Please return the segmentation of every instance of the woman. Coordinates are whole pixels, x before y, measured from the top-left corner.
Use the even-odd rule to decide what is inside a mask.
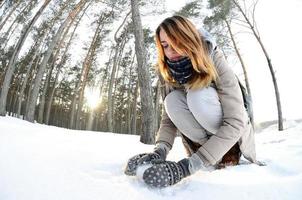
[[[143,178],[146,184],[155,187],[164,187],[172,185],[201,169],[207,170],[222,167],[226,165],[237,165],[241,154],[249,161],[256,162],[254,138],[254,133],[244,106],[242,94],[236,77],[226,61],[222,53],[204,32],[199,32],[189,20],[181,16],[172,16],[163,21],[156,30],[156,42],[158,53],[158,63],[160,75],[160,79],[163,84],[164,111],[156,139],[156,145],[154,152],[136,155],[129,160],[125,171],[126,175],[135,175],[137,166],[151,163],[151,167],[144,171]],[[175,138],[178,129],[188,153],[188,158],[183,159],[178,162],[166,161],[166,156],[171,149]]]

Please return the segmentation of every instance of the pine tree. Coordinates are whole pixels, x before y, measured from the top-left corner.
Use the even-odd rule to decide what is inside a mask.
[[[140,141],[149,144],[154,143],[155,136],[154,123],[153,101],[152,100],[151,80],[149,72],[147,68],[146,61],[146,57],[147,53],[144,44],[144,38],[142,25],[140,15],[139,9],[139,5],[137,0],[131,0],[132,21],[134,25],[135,45],[135,49],[138,67],[138,75],[139,79],[140,93],[142,108],[142,127],[143,129],[141,135]]]

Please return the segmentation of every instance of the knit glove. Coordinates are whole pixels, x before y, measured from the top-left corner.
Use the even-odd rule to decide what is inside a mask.
[[[152,187],[161,188],[167,187],[173,185],[177,183],[184,178],[190,175],[189,166],[189,161],[186,157],[178,162],[168,161],[157,160],[150,162],[154,165],[153,166],[149,168],[144,172],[143,177],[144,182],[148,185]]]
[[[138,160],[147,154],[148,153],[141,153],[143,154],[139,154],[134,156],[129,159],[125,168],[124,173],[127,175],[132,176],[136,175],[136,171],[138,166]]]
[[[138,166],[142,165],[149,164],[152,162],[150,161],[159,160],[165,160],[166,158],[166,153],[164,149],[160,148],[156,148],[153,153],[145,153],[139,154],[134,156],[129,159],[125,169],[124,172],[127,175],[132,176],[136,175],[136,171]]]
[[[156,160],[160,160],[164,161],[166,158],[166,153],[164,149],[160,148],[156,148],[153,153],[149,153],[141,157],[138,161],[138,165],[146,164],[150,164],[152,161]]]

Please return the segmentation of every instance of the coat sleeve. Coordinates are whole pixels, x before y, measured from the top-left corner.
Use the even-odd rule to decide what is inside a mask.
[[[175,138],[177,135],[177,129],[176,127],[167,114],[165,110],[164,105],[162,111],[160,126],[159,129],[157,133],[156,139],[156,143],[164,142],[165,143],[169,145],[170,149],[172,148]],[[165,83],[162,77],[159,74],[160,85],[162,98],[163,102],[165,98],[170,91],[171,90]]]
[[[244,108],[243,100],[238,81],[234,73],[228,65],[221,51],[217,49],[214,53],[213,58],[214,64],[217,70],[218,76],[216,83],[217,90],[220,101],[222,107],[223,115],[222,124],[219,130],[215,134],[210,137],[208,141],[201,146],[196,153],[202,160],[205,165],[214,165],[219,162],[228,150],[239,140],[247,126],[248,118]]]

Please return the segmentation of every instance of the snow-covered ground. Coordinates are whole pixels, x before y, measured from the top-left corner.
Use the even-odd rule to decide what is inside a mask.
[[[128,199],[135,200],[159,200],[163,199],[167,200],[200,199],[205,200],[228,199],[253,200],[258,199],[273,200],[302,199],[302,123],[298,124],[293,122],[286,124],[289,128],[285,131],[278,132],[276,127],[272,126],[257,134],[256,139],[258,159],[266,162],[267,166],[261,167],[254,164],[236,166],[210,172],[201,171],[184,180],[175,186],[161,190],[148,188],[139,178],[124,176],[123,169],[128,158],[138,153],[151,151],[153,146],[141,144],[138,136],[82,131],[75,131],[49,126],[31,123],[11,117],[0,117],[0,200],[100,200],[124,200]],[[179,137],[167,159],[178,160],[186,156]]]

